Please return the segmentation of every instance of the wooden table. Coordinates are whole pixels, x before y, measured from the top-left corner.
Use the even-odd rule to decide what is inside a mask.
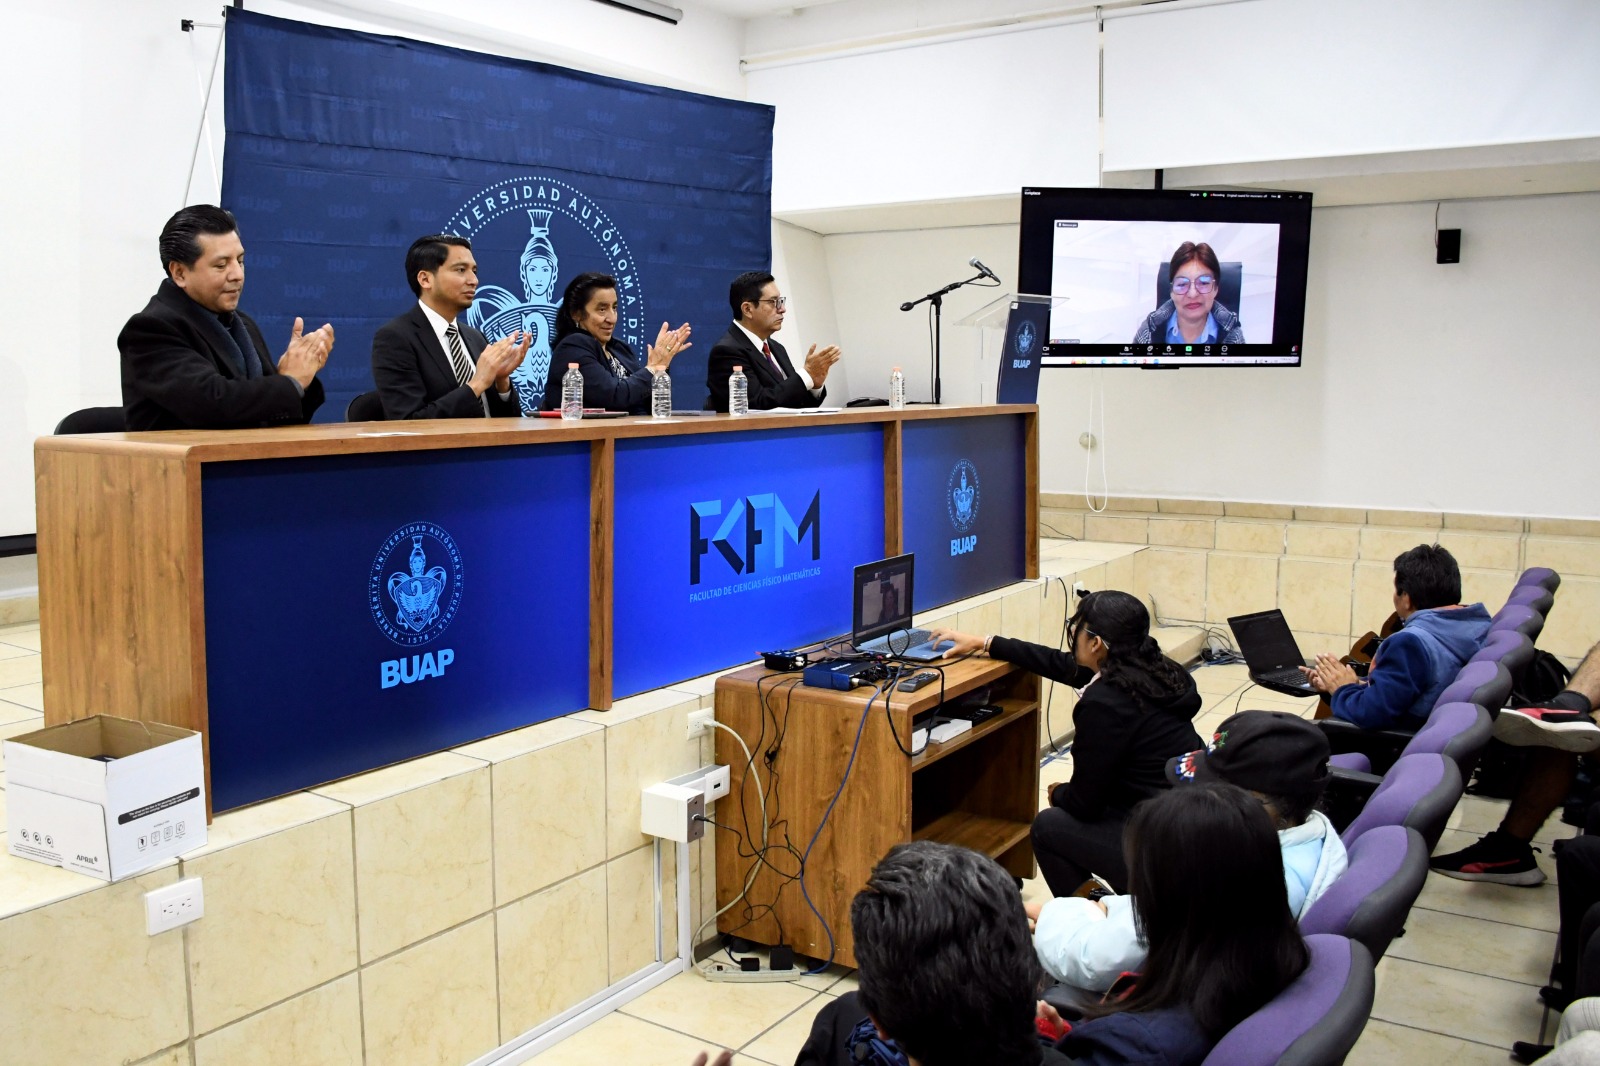
[[[947,666],[943,697],[949,700],[986,685],[1001,713],[944,745],[932,744],[910,757],[913,717],[934,709],[942,699],[937,681],[912,694],[893,691],[887,705],[866,686],[847,692],[804,686],[798,676],[752,668],[722,677],[716,686],[716,718],[750,745],[754,766],[728,732],[717,730],[716,761],[731,766],[731,795],[715,805],[715,821],[745,836],[736,847],[732,832],[717,829],[717,898],[719,910],[740,894],[753,864],[750,840],[759,840],[762,818],[752,777],[765,789],[772,830],[769,849],[745,900],[719,918],[718,930],[765,944],[787,943],[802,955],[826,960],[832,931],[834,962],[856,966],[848,907],[878,860],[896,843],[927,840],[964,846],[991,856],[1017,878],[1031,878],[1035,867],[1029,829],[1038,805],[1039,678],[1011,665],[980,657]],[[827,926],[811,911],[794,877],[825,813],[828,817],[805,865],[805,887]]]
[[[528,724],[750,661],[762,647],[801,645],[839,631],[848,621],[850,567],[877,557],[917,551],[919,604],[925,608],[1037,574],[1037,408],[1030,406],[865,408],[824,415],[594,420],[489,419],[318,425],[255,430],[107,434],[41,438],[35,445],[44,691],[49,725],[105,712],[204,732],[209,801],[220,811]],[[427,632],[405,633],[381,617],[409,565],[425,577],[442,565],[460,610]],[[953,459],[983,470],[984,496],[972,506],[981,554],[959,554],[945,504]],[[412,552],[413,530],[445,532]]]

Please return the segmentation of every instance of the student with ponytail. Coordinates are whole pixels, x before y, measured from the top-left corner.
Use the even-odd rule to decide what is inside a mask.
[[[1122,845],[1123,829],[1135,805],[1167,788],[1166,762],[1202,746],[1191,721],[1202,705],[1192,678],[1180,665],[1165,656],[1149,631],[1149,614],[1140,599],[1117,590],[1084,595],[1068,623],[1067,651],[996,635],[987,637],[935,629],[933,639],[954,641],[945,658],[981,652],[1075,688],[1079,696],[1074,712],[1073,777],[1051,791],[1051,805],[1036,817],[1032,830],[1035,857],[1054,895],[1070,895],[1092,874],[1102,877],[1118,892],[1127,892],[1127,874]]]

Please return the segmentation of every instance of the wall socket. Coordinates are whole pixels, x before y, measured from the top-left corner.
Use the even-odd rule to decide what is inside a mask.
[[[715,727],[711,724],[714,720],[714,708],[704,708],[688,712],[687,739],[694,739],[704,734],[711,732]]]
[[[204,916],[204,904],[201,878],[196,877],[183,880],[168,886],[147,892],[145,896],[148,935],[154,935],[192,922]]]

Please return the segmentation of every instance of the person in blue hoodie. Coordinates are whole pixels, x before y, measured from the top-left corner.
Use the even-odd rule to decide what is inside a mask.
[[[1347,868],[1346,850],[1327,817],[1316,807],[1328,782],[1330,746],[1325,734],[1310,722],[1288,712],[1247,710],[1225,720],[1207,747],[1170,760],[1166,775],[1176,785],[1224,781],[1249,791],[1262,803],[1276,825],[1290,912],[1297,921]],[[1062,897],[1026,906],[1035,923],[1034,946],[1042,966],[1051,977],[1077,991],[1080,1004],[1094,1002],[1124,974],[1140,970],[1149,947],[1137,929],[1132,898],[1109,893],[1097,899]]]
[[[1332,716],[1366,729],[1420,728],[1438,696],[1482,643],[1492,620],[1482,604],[1461,605],[1461,579],[1458,564],[1447,549],[1434,545],[1420,545],[1396,557],[1394,568],[1394,607],[1402,627],[1381,643],[1365,678],[1358,677],[1351,667],[1329,654],[1318,654],[1315,666],[1303,668],[1312,687],[1328,696]]]

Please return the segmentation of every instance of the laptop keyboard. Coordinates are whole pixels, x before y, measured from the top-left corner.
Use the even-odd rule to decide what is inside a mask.
[[[1259,674],[1260,679],[1278,684],[1299,687],[1308,687],[1306,676],[1299,668],[1291,667],[1286,669]]]
[[[896,652],[907,651],[927,643],[931,637],[931,631],[919,628],[902,631],[896,631],[868,643],[865,647],[871,649],[881,649]]]

